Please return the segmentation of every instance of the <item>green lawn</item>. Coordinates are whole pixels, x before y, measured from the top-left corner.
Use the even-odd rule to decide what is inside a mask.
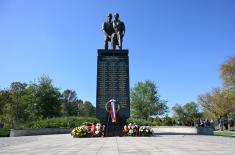
[[[214,135],[217,136],[231,137],[235,137],[235,131],[214,131]]]
[[[9,137],[10,133],[10,129],[6,128],[0,128],[0,137]]]

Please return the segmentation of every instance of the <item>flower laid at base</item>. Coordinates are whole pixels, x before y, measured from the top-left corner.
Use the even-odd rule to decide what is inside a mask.
[[[104,137],[105,129],[105,125],[103,125],[99,123],[95,124],[96,123],[90,123],[86,122],[81,125],[82,126],[76,127],[72,130],[71,134],[74,138],[91,137]],[[125,136],[150,136],[153,134],[153,130],[150,127],[146,126],[140,126],[134,123],[129,123],[129,124],[124,126],[123,128],[122,135]]]
[[[76,127],[72,130],[71,135],[74,137],[78,137],[76,138],[81,137],[104,137],[105,125],[101,125],[100,123],[95,124],[94,122],[93,124],[91,123],[86,122],[81,125],[83,126]]]
[[[124,136],[149,136],[153,135],[153,129],[152,131],[151,127],[147,126],[141,126],[141,127],[138,125],[134,123],[129,123],[129,124],[124,126],[123,133]]]

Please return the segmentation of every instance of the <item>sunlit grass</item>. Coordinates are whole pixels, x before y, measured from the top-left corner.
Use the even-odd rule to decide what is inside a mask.
[[[214,135],[217,136],[231,137],[235,137],[235,131],[214,131]]]

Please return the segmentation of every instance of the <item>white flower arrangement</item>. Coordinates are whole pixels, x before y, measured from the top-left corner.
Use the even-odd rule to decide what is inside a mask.
[[[143,136],[151,136],[153,133],[153,131],[151,127],[147,126],[141,126],[140,129],[140,135]]]

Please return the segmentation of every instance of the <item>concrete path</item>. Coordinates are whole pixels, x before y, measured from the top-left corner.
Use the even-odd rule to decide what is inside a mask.
[[[94,155],[98,154],[103,155],[128,155],[126,154],[135,155],[205,155],[203,154],[212,155],[218,155],[216,154],[225,155],[230,155],[235,154],[235,138],[218,137],[214,136],[185,135],[161,135],[153,137],[121,137],[99,138],[74,138],[67,134],[63,134],[61,135],[52,135],[34,136],[16,137],[4,138],[0,138],[0,155],[9,155],[13,154],[18,155],[53,155]]]

